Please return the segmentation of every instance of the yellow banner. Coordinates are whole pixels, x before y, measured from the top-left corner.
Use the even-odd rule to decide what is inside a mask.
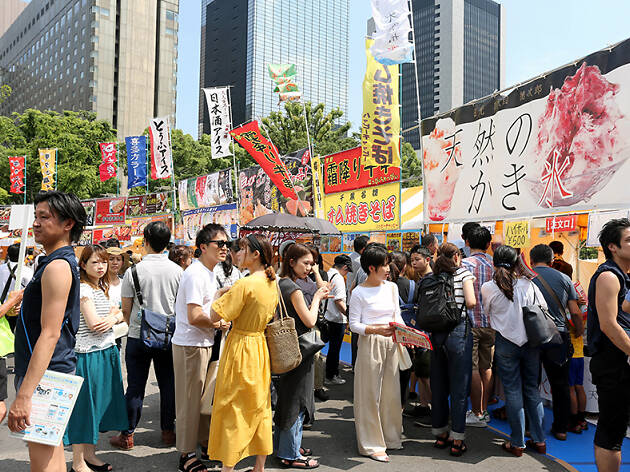
[[[378,231],[397,230],[400,226],[400,183],[396,182],[357,190],[325,195],[324,202],[325,217],[339,229],[344,232]]]
[[[400,167],[400,121],[399,98],[399,73],[397,65],[388,66],[381,64],[375,60],[370,51],[373,40],[367,39],[366,44],[367,67],[363,85],[363,110],[361,130],[362,161],[365,166],[389,166]]]
[[[323,178],[321,164],[321,157],[318,155],[311,157],[312,182],[313,190],[312,192],[313,196],[314,212],[317,218],[324,218],[324,193]]]
[[[530,246],[530,228],[529,221],[525,220],[521,221],[504,221],[504,244],[516,248],[524,248]]]
[[[56,149],[39,149],[40,164],[42,175],[42,179],[41,190],[44,191],[54,190],[56,186],[55,180],[56,166]]]

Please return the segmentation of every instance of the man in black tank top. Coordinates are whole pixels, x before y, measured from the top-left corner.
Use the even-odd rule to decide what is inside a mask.
[[[592,358],[590,364],[593,382],[597,388],[599,409],[599,417],[594,442],[596,462],[599,472],[614,472],[620,470],[621,460],[621,447],[630,418],[630,367],[628,360],[630,353],[630,315],[622,310],[624,298],[630,286],[630,221],[624,218],[608,221],[600,233],[599,239],[607,260],[597,270],[589,283],[587,324],[588,350]]]
[[[71,243],[79,240],[87,218],[86,212],[76,196],[55,191],[39,193],[35,198],[35,219],[33,225],[34,241],[43,245],[46,255],[40,261],[33,278],[25,290],[22,312],[17,324],[15,336],[15,374],[16,398],[9,411],[8,427],[13,432],[24,431],[30,424],[32,395],[46,370],[72,374],[76,367],[76,357],[74,351],[75,337],[79,322],[79,277],[76,258]],[[28,442],[31,470],[47,470],[59,472],[66,470],[63,445],[56,447]]]

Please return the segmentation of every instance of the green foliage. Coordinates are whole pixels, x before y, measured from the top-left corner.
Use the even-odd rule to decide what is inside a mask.
[[[422,163],[411,144],[403,141],[401,157],[402,187],[407,188],[422,185]]]
[[[11,86],[10,86],[6,84],[0,86],[0,104],[4,102],[11,94],[12,90]]]

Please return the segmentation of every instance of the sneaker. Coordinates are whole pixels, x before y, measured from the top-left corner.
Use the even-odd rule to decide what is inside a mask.
[[[491,419],[490,415],[488,410],[485,410],[481,418],[485,423],[490,423]]]
[[[346,383],[346,381],[339,376],[337,375],[330,379],[326,378],[324,382],[325,384],[332,385],[342,385]]]
[[[483,420],[483,416],[479,417],[473,412],[469,410],[466,414],[466,426],[475,427],[486,427],[487,423]]]
[[[403,410],[403,416],[415,418],[429,416],[429,418],[431,414],[431,410],[429,406],[424,406],[418,405],[411,408]]]
[[[134,445],[133,434],[120,433],[119,435],[109,438],[110,445],[119,449],[127,451],[133,449]]]
[[[315,389],[314,394],[315,398],[316,398],[321,401],[325,401],[329,400],[329,394],[322,388],[318,389]]]

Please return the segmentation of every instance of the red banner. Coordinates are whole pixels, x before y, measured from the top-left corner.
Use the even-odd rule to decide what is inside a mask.
[[[100,148],[102,157],[102,163],[99,165],[100,179],[103,182],[111,178],[116,176],[117,170],[117,150],[116,143],[99,143]]]
[[[24,176],[25,166],[25,156],[17,156],[15,157],[9,157],[10,171],[10,185],[11,183],[10,192],[12,193],[19,194],[23,194],[25,190]]]
[[[323,157],[324,167],[324,193],[328,194],[368,187],[375,186],[400,180],[400,167],[386,166],[379,167],[371,166],[366,166],[362,163],[361,154],[361,146],[351,149],[327,156]]]
[[[239,144],[248,151],[248,152],[267,174],[284,197],[297,200],[298,197],[292,187],[290,177],[286,167],[279,157],[277,150],[270,141],[263,137],[260,131],[259,126],[257,121],[253,121],[238,128],[233,129],[230,133]]]
[[[546,233],[561,232],[571,232],[577,230],[577,215],[571,215],[569,216],[564,216],[546,219]]]

